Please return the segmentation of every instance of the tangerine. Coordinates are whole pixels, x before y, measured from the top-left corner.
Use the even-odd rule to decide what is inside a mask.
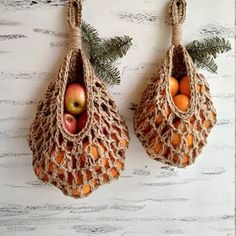
[[[186,138],[186,142],[188,147],[192,146],[193,142],[193,135],[192,134],[188,134]]]
[[[79,193],[78,189],[72,189],[72,195],[75,196],[79,196],[80,192]]]
[[[186,76],[182,78],[179,85],[179,89],[180,93],[185,95],[189,97],[190,99],[191,95],[191,92],[190,79],[188,76]]]
[[[190,101],[189,97],[183,94],[178,94],[180,95],[176,95],[173,99],[173,100],[175,104],[178,109],[184,112],[187,111],[190,103]]]
[[[118,170],[117,172],[116,167],[115,169],[114,167],[110,169],[110,173],[113,178],[117,176],[118,176]]]
[[[169,84],[171,96],[174,97],[178,92],[179,88],[179,84],[177,80],[173,77],[170,77],[169,80]]]
[[[91,190],[91,188],[89,184],[85,184],[83,187],[83,191],[82,189],[84,195],[87,195]]]
[[[181,137],[178,133],[174,133],[172,136],[172,141],[171,141],[174,146],[178,146],[181,142]]]
[[[60,165],[64,158],[64,152],[63,151],[59,151],[56,158],[57,163]]]
[[[83,183],[83,177],[81,173],[79,172],[77,175],[77,183],[80,185],[84,184]]]

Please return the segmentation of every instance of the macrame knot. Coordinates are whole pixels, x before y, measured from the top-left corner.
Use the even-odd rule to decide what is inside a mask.
[[[177,25],[173,25],[172,32],[172,44],[175,45],[181,45],[183,43],[182,32],[182,24],[175,24]]]
[[[81,29],[79,28],[73,28],[75,29],[71,29],[70,38],[70,43],[72,48],[75,49],[81,49]]]
[[[175,45],[179,45],[183,43],[182,36],[182,25],[185,20],[186,16],[186,1],[184,0],[173,0],[170,2],[169,13],[169,23],[173,26],[172,37],[172,44]]]

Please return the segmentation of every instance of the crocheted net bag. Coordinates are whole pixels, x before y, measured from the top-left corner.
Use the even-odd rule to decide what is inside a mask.
[[[173,0],[170,2],[169,13],[170,23],[173,27],[172,38],[172,44],[166,54],[157,71],[149,81],[148,85],[141,97],[141,101],[135,112],[134,119],[134,127],[136,135],[144,147],[148,155],[153,159],[172,166],[183,167],[193,164],[197,156],[201,153],[202,149],[207,144],[207,138],[212,128],[216,122],[216,111],[213,105],[209,90],[209,86],[204,76],[198,73],[186,49],[183,45],[182,38],[182,24],[185,20],[186,4],[185,0]],[[188,110],[184,112],[178,109],[175,105],[172,97],[170,93],[169,77],[174,77],[179,81],[185,76],[190,77],[191,95],[190,104]]]
[[[71,47],[66,56],[56,76],[50,83],[44,96],[39,102],[37,106],[37,111],[29,132],[28,140],[30,148],[33,153],[33,168],[37,177],[41,180],[52,184],[59,188],[64,194],[78,198],[86,197],[101,185],[118,178],[124,168],[125,154],[129,141],[128,131],[124,120],[120,115],[104,84],[96,76],[92,67],[81,46],[81,16],[82,4],[80,0],[69,0],[68,13],[69,23],[71,30]],[[72,134],[67,131],[63,124],[64,98],[66,87],[70,82],[79,82],[83,84],[86,89],[86,96],[87,102],[86,106],[88,118],[86,125],[78,134]]]

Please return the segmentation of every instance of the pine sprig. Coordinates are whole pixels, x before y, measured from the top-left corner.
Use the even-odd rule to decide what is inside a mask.
[[[209,55],[206,55],[200,59],[196,60],[197,59],[193,60],[193,61],[197,67],[202,69],[206,69],[210,72],[213,73],[217,73],[217,71],[218,67],[213,58]]]
[[[113,62],[120,58],[121,58],[127,54],[127,50],[128,51],[132,44],[132,38],[131,38],[128,36],[125,36],[121,37],[116,37],[106,40],[103,41],[103,52],[102,50],[101,57],[105,60],[109,60],[107,61]]]
[[[102,79],[107,83],[111,85],[118,84],[120,83],[120,73],[118,69],[111,63],[106,61],[97,61],[94,65],[95,70],[98,76]]]
[[[195,40],[187,45],[186,48],[196,66],[203,69],[206,69],[212,73],[217,73],[217,68],[218,68],[214,60],[217,56],[217,54],[221,54],[227,52],[231,50],[231,45],[229,41],[223,38],[215,37],[211,38],[209,38],[202,41],[199,41]]]
[[[97,30],[87,23],[83,22],[82,27],[82,39],[85,46],[86,51],[91,62],[95,69],[96,74],[102,79],[106,82],[111,85],[118,84],[120,83],[120,72],[113,64],[116,60],[125,56],[132,44],[132,40],[129,36],[117,37],[119,36],[109,39],[105,40],[100,38]]]
[[[98,51],[102,41],[97,30],[90,25],[85,22],[83,22],[82,25],[82,38],[83,42],[86,46],[85,48],[89,57],[91,56],[93,59],[93,55],[96,55]]]

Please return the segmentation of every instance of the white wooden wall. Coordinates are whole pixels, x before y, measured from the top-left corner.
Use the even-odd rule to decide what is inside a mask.
[[[49,235],[114,236],[163,236],[167,235],[206,236],[234,236],[234,230],[234,58],[235,50],[218,57],[217,62],[219,69],[216,75],[203,71],[210,84],[214,102],[218,112],[218,123],[209,136],[208,144],[195,164],[185,169],[177,169],[163,165],[148,158],[134,134],[132,126],[132,104],[137,102],[149,76],[156,67],[170,44],[170,27],[164,23],[168,0],[88,0],[84,2],[84,20],[99,30],[101,36],[106,37],[126,34],[134,38],[132,47],[126,57],[117,62],[122,74],[121,85],[110,88],[121,112],[126,117],[130,128],[131,142],[127,157],[126,168],[120,180],[100,188],[86,199],[76,200],[65,196],[54,187],[43,184],[37,180],[31,166],[32,157],[26,141],[27,130],[34,114],[36,102],[44,92],[53,74],[59,67],[67,48],[63,46],[68,32],[66,17],[66,0],[60,0],[21,0],[0,0],[0,235],[33,236]],[[184,36],[186,43],[191,41],[217,35],[228,38],[234,47],[234,0],[188,0],[187,20],[184,26]]]

